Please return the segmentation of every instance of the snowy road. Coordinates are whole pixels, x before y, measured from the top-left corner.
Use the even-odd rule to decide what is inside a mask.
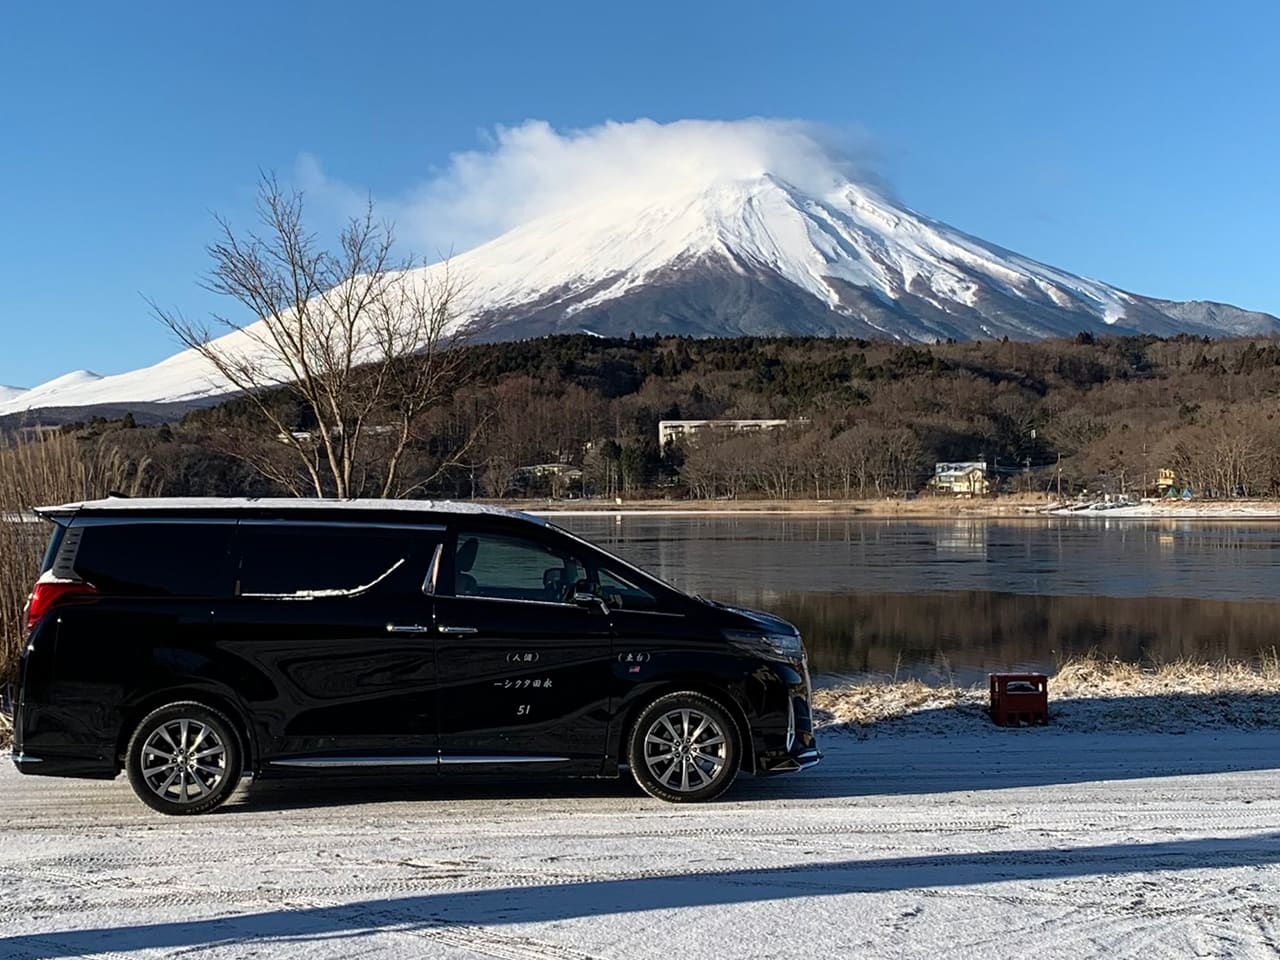
[[[541,784],[514,791],[462,784],[268,783],[244,788],[222,812],[194,819],[161,817],[136,803],[126,784],[20,777],[5,758],[0,768],[0,958],[337,957],[653,958],[1014,956],[1275,957],[1280,950],[1280,739],[1272,732],[1204,731],[1175,736],[1076,733],[1044,729],[857,738],[828,732],[825,763],[794,778],[741,779],[724,803],[677,808],[644,798],[627,783]]]

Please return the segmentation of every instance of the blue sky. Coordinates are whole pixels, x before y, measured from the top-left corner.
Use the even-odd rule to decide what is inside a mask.
[[[260,168],[293,176],[302,156],[314,157],[330,176],[380,197],[397,197],[430,179],[457,151],[481,149],[493,128],[540,118],[561,129],[595,126],[605,120],[768,117],[797,118],[848,128],[871,145],[877,169],[907,205],[986,239],[1068,270],[1157,297],[1214,299],[1280,314],[1276,230],[1280,215],[1280,77],[1274,55],[1280,5],[1263,2],[1022,2],[644,3],[245,3],[9,4],[0,34],[0,383],[29,386],[76,368],[112,373],[156,362],[177,348],[146,308],[143,295],[198,317],[218,305],[198,284],[216,212],[246,222]]]

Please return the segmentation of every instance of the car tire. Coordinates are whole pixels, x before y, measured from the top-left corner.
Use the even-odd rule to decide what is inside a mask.
[[[638,785],[651,796],[669,802],[686,803],[710,801],[724,793],[734,782],[740,765],[741,738],[737,725],[728,710],[712,698],[694,691],[680,691],[657,698],[640,713],[631,730],[628,748],[628,760],[631,772]]]
[[[242,770],[243,753],[238,732],[225,715],[210,707],[192,700],[167,704],[151,712],[138,724],[129,741],[126,758],[126,770],[133,789],[143,803],[162,813],[174,815],[193,815],[207,812],[224,803],[238,784]]]

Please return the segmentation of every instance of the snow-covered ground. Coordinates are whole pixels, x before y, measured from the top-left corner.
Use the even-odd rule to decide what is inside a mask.
[[[863,739],[827,730],[825,763],[799,775],[770,780],[742,779],[723,803],[675,808],[643,797],[625,781],[512,785],[293,781],[248,785],[221,812],[194,819],[160,817],[135,802],[126,784],[25,778],[0,763],[0,957],[16,960],[65,957],[405,957],[590,958],[885,957],[1275,957],[1280,948],[1280,743],[1273,731],[1192,730],[1182,735],[984,727],[960,718],[933,727],[893,724]]]

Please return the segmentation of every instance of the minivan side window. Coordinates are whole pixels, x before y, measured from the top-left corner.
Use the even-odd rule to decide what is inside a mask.
[[[659,604],[655,597],[646,590],[637,586],[601,567],[597,574],[599,586],[599,595],[611,608],[642,611],[659,611]]]
[[[231,595],[234,580],[230,553],[235,527],[233,523],[173,523],[146,521],[85,524],[73,564],[76,575],[103,592],[140,596],[213,597]]]
[[[359,596],[373,591],[407,593],[421,591],[430,559],[442,535],[426,531],[383,529],[356,526],[296,525],[242,523],[239,530],[239,594],[246,597],[283,598]]]
[[[462,531],[458,535],[454,566],[456,595],[497,599],[565,603],[571,601],[576,584],[586,576],[582,563],[570,554],[531,540],[510,536]]]

